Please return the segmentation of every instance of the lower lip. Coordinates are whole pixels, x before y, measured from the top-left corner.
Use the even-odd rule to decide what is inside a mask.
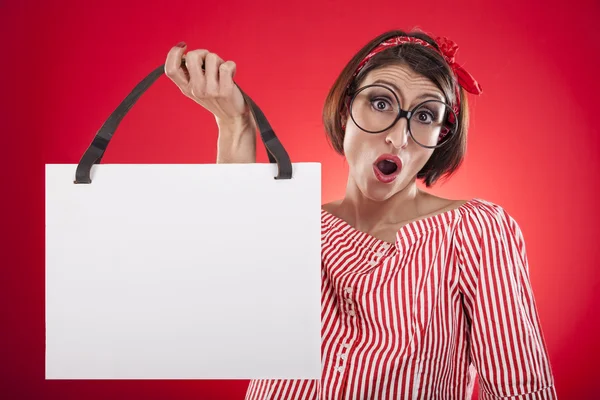
[[[393,173],[389,175],[387,175],[383,174],[374,164],[373,169],[374,173],[376,177],[380,182],[385,183],[390,183],[394,181],[400,172],[400,168],[399,168]]]

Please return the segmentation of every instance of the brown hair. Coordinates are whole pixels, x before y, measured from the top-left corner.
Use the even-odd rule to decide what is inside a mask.
[[[428,35],[419,31],[412,31],[408,33],[400,30],[394,30],[383,33],[366,44],[350,61],[345,67],[334,83],[325,101],[323,112],[323,121],[328,139],[336,152],[343,156],[343,147],[344,133],[341,122],[347,117],[346,104],[349,100],[349,94],[356,90],[369,72],[377,68],[390,65],[406,65],[416,73],[423,75],[435,83],[444,94],[448,104],[453,105],[456,99],[455,82],[454,74],[445,60],[438,52],[421,45],[411,43],[392,47],[379,53],[369,60],[359,74],[352,81],[352,76],[363,58],[380,43],[395,36],[408,36],[421,39],[431,44],[437,49],[439,48],[433,39]],[[456,131],[443,146],[435,149],[427,163],[417,175],[417,179],[422,179],[428,188],[443,176],[450,177],[458,168],[462,162],[466,151],[466,142],[469,120],[468,102],[464,90],[460,87],[460,110],[458,115]]]

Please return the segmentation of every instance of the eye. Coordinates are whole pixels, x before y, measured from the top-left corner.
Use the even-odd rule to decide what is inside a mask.
[[[370,101],[371,105],[373,106],[375,110],[380,111],[389,111],[389,109],[393,109],[391,102],[387,98],[381,97],[377,97],[379,98],[372,98]]]
[[[419,123],[429,124],[435,121],[436,117],[433,112],[432,112],[428,110],[419,110],[415,115],[415,116]]]

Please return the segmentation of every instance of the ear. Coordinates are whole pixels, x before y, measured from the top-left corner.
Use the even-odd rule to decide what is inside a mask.
[[[443,127],[438,138],[438,144],[439,144],[444,141],[450,132],[450,129],[447,127]]]
[[[346,131],[345,130],[347,125],[348,119],[344,112],[343,115],[341,117],[341,124],[342,130]]]

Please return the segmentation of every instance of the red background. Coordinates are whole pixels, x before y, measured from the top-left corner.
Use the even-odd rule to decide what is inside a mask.
[[[323,202],[343,196],[346,178],[345,162],[327,145],[321,122],[322,105],[330,85],[352,55],[369,39],[388,29],[410,29],[414,27],[453,39],[461,46],[456,59],[481,82],[485,93],[477,98],[471,96],[472,120],[467,158],[461,170],[450,181],[433,189],[436,194],[456,198],[480,197],[503,205],[519,222],[526,239],[534,290],[559,394],[562,399],[599,399],[598,366],[600,327],[596,312],[600,304],[598,178],[600,133],[598,128],[600,51],[600,4],[596,1],[552,1],[543,3],[454,1],[307,1],[293,4],[232,1],[104,1],[93,6],[80,1],[40,1],[0,2],[2,117],[2,237],[0,396],[4,399],[243,399],[248,381],[44,381],[44,163],[77,163],[99,126],[140,79],[163,62],[170,47],[185,39],[191,49],[206,48],[238,63],[236,82],[260,105],[295,162],[320,161],[323,165]],[[143,97],[124,120],[103,160],[107,163],[211,163],[215,161],[217,128],[212,115],[186,97],[164,76]],[[260,162],[268,161],[263,147],[258,148]]]

